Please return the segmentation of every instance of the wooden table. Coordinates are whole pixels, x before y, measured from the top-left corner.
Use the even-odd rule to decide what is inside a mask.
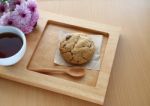
[[[112,71],[105,101],[104,106],[150,106],[150,1],[148,0],[38,0],[39,7],[48,11],[56,13],[70,16],[92,21],[99,23],[103,23],[122,27],[121,35],[116,55]],[[0,106],[98,106],[98,105],[59,94],[41,89],[18,83],[7,80],[0,78]]]

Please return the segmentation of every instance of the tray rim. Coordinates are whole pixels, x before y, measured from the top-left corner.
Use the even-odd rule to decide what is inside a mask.
[[[106,35],[108,32],[109,36],[108,41],[104,55],[102,63],[102,68],[100,72],[99,71],[99,75],[97,83],[95,87],[84,85],[69,81],[62,79],[57,78],[52,76],[43,75],[36,72],[31,71],[27,70],[28,63],[27,62],[23,64],[23,69],[21,69],[23,71],[19,71],[20,69],[9,71],[13,69],[9,68],[3,67],[0,67],[0,77],[4,78],[18,82],[29,85],[41,88],[59,93],[73,97],[88,101],[102,105],[103,105],[109,80],[110,75],[113,62],[120,34],[120,32],[119,34],[120,28],[108,25],[103,24],[99,24],[92,22],[74,18],[66,16],[59,15],[42,10],[40,10],[40,15],[41,15],[40,19],[38,23],[40,24],[40,22],[46,22],[42,24],[41,31],[39,34],[43,34],[41,33],[44,32],[45,27],[48,21],[55,21],[61,23],[69,24],[73,26],[81,27],[86,29],[100,31],[104,32]],[[62,83],[67,86],[63,86],[61,85]],[[108,83],[103,83],[103,81],[105,81]],[[109,55],[110,51],[112,53]],[[40,77],[40,82],[39,80]]]

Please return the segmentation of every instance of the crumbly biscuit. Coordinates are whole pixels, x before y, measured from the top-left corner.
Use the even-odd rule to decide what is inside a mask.
[[[95,51],[95,46],[93,41],[84,34],[80,33],[70,33],[66,38],[66,39],[61,42],[60,43],[60,47],[59,49],[61,54],[65,61],[72,64],[79,65],[84,64],[91,60],[92,57]]]

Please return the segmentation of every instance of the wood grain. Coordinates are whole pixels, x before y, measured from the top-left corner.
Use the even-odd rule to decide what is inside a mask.
[[[107,1],[99,0],[50,0],[52,1],[46,0],[38,0],[40,8],[43,8],[52,12],[71,16],[93,21],[100,23],[110,24],[123,27],[122,33],[121,40],[120,38],[118,49],[117,47],[117,52],[109,85],[104,106],[150,106],[150,70],[150,51],[149,47],[150,43],[150,35],[149,37],[150,32],[149,28],[150,28],[150,0],[125,0],[127,1],[121,0],[105,0]],[[59,105],[66,106],[98,106],[94,104],[73,98],[51,92],[37,88],[29,86],[16,83],[8,80],[0,79],[0,104],[3,106],[61,106]]]
[[[34,32],[26,36],[30,36],[32,37],[26,41],[31,45],[27,45],[31,48],[28,48],[26,53],[23,59],[15,65],[7,67],[0,67],[0,77],[8,79],[25,84],[26,84],[37,87],[56,92],[62,94],[88,101],[102,105],[104,102],[106,92],[109,81],[110,74],[117,46],[120,33],[120,28],[108,25],[103,24],[99,24],[92,22],[74,18],[70,17],[64,16],[59,15],[45,11],[40,10],[39,12],[41,17],[40,17]],[[54,65],[53,60],[55,54],[55,50],[57,47],[57,40],[58,40],[57,36],[59,35],[60,31],[71,31],[82,32],[87,33],[98,34],[97,36],[101,35],[105,38],[107,39],[107,43],[103,42],[104,47],[105,45],[105,50],[101,50],[103,55],[101,58],[101,64],[100,71],[94,72],[95,71],[86,70],[87,74],[84,78],[76,80],[72,80],[71,78],[64,78],[68,80],[61,79],[65,77],[65,76],[59,77],[61,76],[57,76],[57,77],[53,75],[49,76],[47,75],[34,72],[37,69],[42,68],[48,68],[53,71],[54,70],[58,70],[58,71],[62,69],[66,70],[70,70],[71,68],[70,67],[58,66]],[[31,39],[33,39],[34,37],[34,41],[30,40]],[[33,69],[34,71],[29,71]],[[90,85],[87,83],[91,83],[91,85]]]
[[[103,38],[102,48],[100,53],[101,61],[102,63],[103,56],[105,53],[105,49],[107,45],[108,37],[101,35],[101,33],[97,31],[98,32],[87,30],[82,29],[75,27],[70,27],[66,25],[60,25],[60,23],[53,23],[49,22],[49,24],[47,24],[46,28],[43,34],[39,44],[31,61],[28,67],[29,70],[36,70],[40,69],[45,68],[52,70],[67,70],[72,68],[73,67],[69,67],[56,65],[54,63],[55,52],[58,47],[58,35],[59,35],[61,31],[72,32],[79,32],[87,34],[100,34],[97,36],[103,36],[104,40]],[[60,75],[54,74],[53,76],[60,78],[66,79],[72,81],[79,83],[84,84],[91,86],[96,86],[97,81],[98,77],[99,71],[94,70],[90,70],[86,69],[86,73],[85,77],[79,79],[71,77],[67,75],[61,74]],[[40,55],[43,54],[45,55]],[[45,61],[40,61],[43,60]],[[52,45],[54,46],[51,46]]]
[[[54,24],[54,25],[52,24],[48,24],[50,25],[47,25],[44,34],[43,32],[43,36],[41,40],[40,39],[40,43],[32,59],[28,68],[30,70],[35,70],[39,69],[46,68],[53,70],[53,69],[58,70],[67,70],[71,67],[59,66],[54,64],[54,62],[55,52],[58,45],[57,42],[58,44],[58,39],[57,35],[59,35],[60,31],[66,30],[67,29],[67,32],[69,28],[67,28],[65,29],[64,27],[58,25],[58,26]],[[85,77],[81,78],[80,79],[71,77],[67,75],[60,75],[54,74],[53,76],[60,78],[61,78],[84,84],[91,85],[95,86],[96,84],[97,79],[98,75],[98,71],[86,71],[86,73]],[[40,60],[44,60],[45,61],[40,61]],[[40,55],[42,54],[44,53],[44,55]],[[72,29],[71,27],[70,30]],[[49,45],[54,45],[52,46]],[[78,30],[77,32],[79,32]]]

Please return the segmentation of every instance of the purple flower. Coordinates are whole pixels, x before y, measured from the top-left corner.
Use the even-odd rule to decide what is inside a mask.
[[[16,5],[20,5],[26,0],[9,0],[9,7],[12,12],[16,7]]]
[[[25,34],[29,34],[31,31],[32,33],[33,27],[28,24],[27,25],[23,25],[19,27]]]
[[[17,21],[15,19],[16,16],[12,13],[14,12],[11,13],[9,12],[7,13],[6,13],[1,17],[0,22],[1,25],[8,25],[17,26]]]
[[[6,3],[1,3],[0,1],[0,16],[4,14],[3,13],[8,11],[8,4]]]
[[[35,12],[37,7],[36,1],[34,0],[28,0],[27,2],[27,6],[31,12]]]
[[[36,26],[34,25],[36,24],[38,19],[39,19],[39,14],[37,10],[37,5],[35,0],[28,0],[27,3],[27,5],[32,14],[31,19],[30,25],[32,26]]]
[[[5,3],[1,3],[0,1],[0,25],[9,25],[14,26],[20,29],[26,34],[31,33],[34,28],[39,18],[39,14],[37,8],[36,0],[7,0],[9,1]]]
[[[16,20],[18,20],[20,24],[23,24],[24,25],[30,22],[31,18],[31,13],[27,7],[28,6],[24,3],[20,5],[17,5],[15,11],[14,11],[16,14],[17,15]]]
[[[39,14],[37,10],[33,13],[32,12],[31,22],[30,20],[30,25],[34,27],[37,22],[39,18]]]

